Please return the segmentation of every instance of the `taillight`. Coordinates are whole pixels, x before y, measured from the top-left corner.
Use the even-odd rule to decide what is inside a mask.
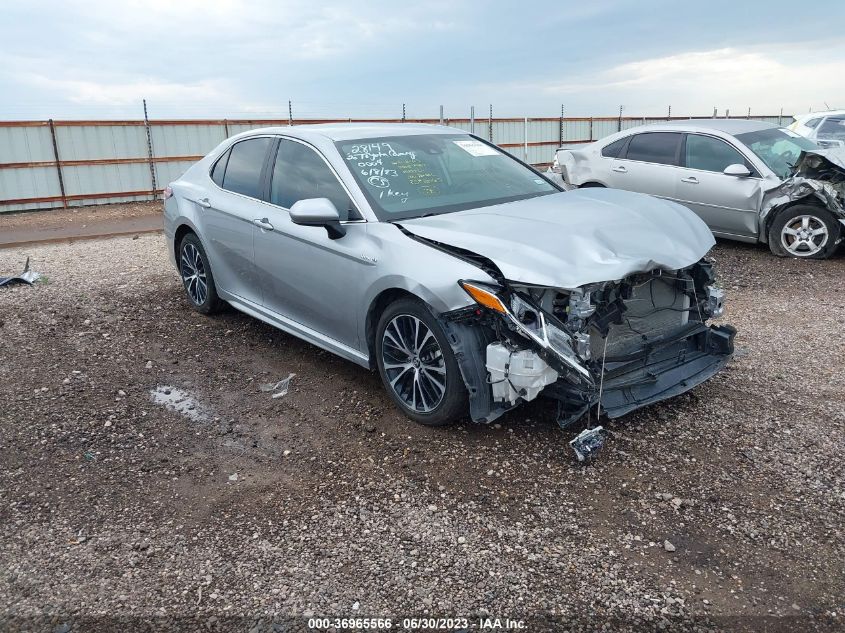
[[[163,191],[163,197],[165,200],[169,198],[173,195],[173,192],[170,186],[166,186]]]
[[[555,157],[552,163],[551,167],[551,171],[558,174],[562,173],[560,165],[556,154]]]

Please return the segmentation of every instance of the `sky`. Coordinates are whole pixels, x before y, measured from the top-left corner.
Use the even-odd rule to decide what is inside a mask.
[[[437,117],[441,105],[447,117],[486,116],[492,103],[494,116],[559,116],[563,106],[567,116],[612,116],[620,112],[633,116],[682,115],[721,113],[793,114],[845,106],[845,2],[815,1],[811,8],[777,0],[762,2],[652,2],[615,0],[587,2],[442,1],[386,2],[199,0],[0,0],[0,119],[141,118],[146,98],[151,118],[287,118],[289,100],[296,118],[401,117],[404,102],[407,117]]]

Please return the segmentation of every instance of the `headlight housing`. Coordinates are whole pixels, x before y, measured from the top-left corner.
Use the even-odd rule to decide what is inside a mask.
[[[575,351],[576,345],[569,334],[549,321],[543,311],[514,292],[507,298],[502,298],[503,290],[486,284],[461,280],[459,284],[478,304],[500,314],[519,333],[544,349],[552,352],[569,367],[592,383],[592,376],[589,370],[581,364]]]

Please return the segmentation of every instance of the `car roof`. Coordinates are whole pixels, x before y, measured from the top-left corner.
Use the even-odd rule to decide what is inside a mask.
[[[822,118],[828,116],[840,116],[845,115],[845,109],[840,109],[838,110],[818,111],[796,116],[794,118],[796,122],[802,123],[806,121],[816,118]]]
[[[237,136],[249,136],[263,134],[277,134],[307,140],[326,139],[332,141],[341,141],[355,139],[362,139],[397,136],[432,134],[468,134],[464,130],[433,124],[407,123],[342,123],[308,124],[289,126],[280,126],[252,129]]]
[[[700,131],[719,131],[731,135],[782,127],[776,124],[752,119],[690,119],[684,120],[655,123],[626,130],[627,132],[636,131],[658,130],[685,131],[691,132]]]

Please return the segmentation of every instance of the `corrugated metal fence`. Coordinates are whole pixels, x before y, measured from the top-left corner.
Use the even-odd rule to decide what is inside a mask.
[[[154,199],[165,185],[180,176],[189,166],[229,136],[254,128],[278,125],[341,122],[350,120],[225,120],[34,121],[0,121],[0,212],[148,200]],[[592,117],[443,119],[444,124],[465,130],[493,142],[521,159],[538,166],[547,165],[559,144],[586,143],[624,129],[652,122],[667,121],[668,117]],[[754,116],[756,120],[787,124],[791,116]],[[405,120],[417,123],[441,123],[438,118]],[[368,122],[404,122],[400,120],[372,120]],[[671,117],[671,120],[686,120],[691,117]]]

